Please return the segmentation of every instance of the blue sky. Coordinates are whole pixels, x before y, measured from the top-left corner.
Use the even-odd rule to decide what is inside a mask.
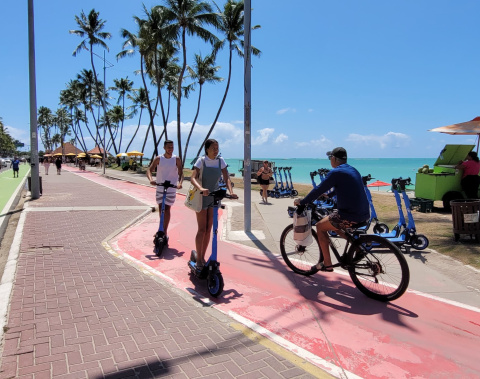
[[[470,120],[480,115],[480,56],[478,24],[480,1],[461,1],[431,0],[416,1],[354,0],[322,1],[252,0],[252,24],[262,28],[252,32],[252,44],[263,51],[261,58],[252,58],[252,157],[323,158],[326,151],[335,146],[344,146],[352,157],[436,157],[445,144],[475,143],[473,136],[452,136],[427,131],[432,128]],[[59,0],[37,1],[35,1],[37,105],[57,110],[59,91],[84,68],[91,69],[87,50],[73,58],[72,52],[82,39],[68,33],[77,27],[74,17],[84,10],[86,14],[93,8],[107,21],[105,31],[112,33],[106,58],[115,66],[106,70],[108,87],[113,85],[113,79],[127,76],[140,87],[140,77],[133,74],[139,67],[139,56],[116,61],[115,55],[121,50],[120,28],[136,31],[132,15],[143,16],[142,2],[127,0],[84,0],[77,2]],[[11,135],[29,145],[29,126],[27,4],[26,0],[2,2],[0,30],[4,37],[0,65],[0,114]],[[243,60],[236,56],[233,63],[234,73],[228,97],[213,136],[219,140],[222,154],[228,158],[241,158],[243,154]],[[188,156],[193,155],[215,116],[225,88],[223,83],[204,86],[200,116]],[[182,108],[183,142],[196,112],[197,96],[194,92]],[[208,54],[209,47],[197,40],[188,40],[187,45],[187,63],[191,63],[194,53]],[[219,75],[227,78],[227,51],[223,51],[216,64],[222,66]],[[125,137],[133,135],[138,119],[126,120]],[[175,137],[175,105],[171,110],[169,138]],[[142,140],[137,139],[130,149],[141,149]],[[103,75],[102,61],[95,61],[97,71]],[[143,1],[148,9],[161,1]],[[98,46],[94,52],[104,55]],[[154,150],[148,145],[146,152]]]

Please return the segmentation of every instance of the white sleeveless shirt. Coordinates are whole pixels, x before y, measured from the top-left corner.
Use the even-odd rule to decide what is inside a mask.
[[[177,158],[173,153],[171,158],[165,158],[163,154],[160,157],[159,163],[157,167],[156,181],[158,185],[159,184],[167,180],[171,182],[172,185],[177,185],[178,179],[178,171],[176,163]],[[166,192],[176,192],[176,188],[168,188]],[[157,187],[158,188],[163,191],[163,188]]]

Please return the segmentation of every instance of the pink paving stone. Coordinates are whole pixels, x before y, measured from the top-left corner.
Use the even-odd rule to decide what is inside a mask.
[[[18,358],[18,367],[20,367],[20,368],[32,366],[34,363],[34,355],[32,351],[31,353],[27,353],[19,355]]]
[[[1,377],[4,378],[13,378],[17,376],[17,363],[15,362],[8,362],[6,363],[4,362],[1,367]]]
[[[33,374],[44,371],[50,371],[51,365],[50,363],[45,363],[37,365],[20,368],[18,370],[18,374],[20,375]]]
[[[41,344],[35,345],[34,351],[35,353],[35,358],[46,356],[50,354],[50,347],[49,343],[43,343]]]
[[[44,370],[46,371],[42,371],[34,373],[34,378],[37,379],[51,379],[52,377],[51,370]]]
[[[118,371],[117,368],[116,364],[114,363],[113,359],[110,358],[110,359],[101,360],[100,363],[102,367],[104,374],[112,373]]]
[[[55,377],[59,375],[67,374],[68,372],[68,370],[67,365],[65,361],[54,361],[56,362],[52,362],[52,375]]]
[[[68,364],[70,365],[79,364],[83,362],[82,360],[81,353],[78,351],[73,351],[67,353]]]

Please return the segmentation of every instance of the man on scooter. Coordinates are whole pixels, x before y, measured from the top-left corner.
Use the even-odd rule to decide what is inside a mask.
[[[315,188],[303,199],[295,199],[294,205],[297,205],[297,212],[303,211],[305,205],[311,203],[329,190],[333,188],[334,192],[329,195],[336,195],[338,211],[332,213],[325,217],[316,224],[317,233],[321,250],[325,261],[317,264],[316,268],[321,271],[325,271],[329,272],[333,271],[329,248],[329,242],[328,231],[334,231],[344,238],[342,230],[366,221],[370,218],[370,210],[361,175],[355,168],[347,164],[347,151],[342,147],[337,147],[331,151],[327,152],[332,168],[323,181]]]
[[[155,158],[147,169],[146,174],[150,184],[158,186],[156,188],[156,201],[159,206],[159,210],[161,207],[164,187],[156,185],[167,181],[170,181],[170,183],[177,186],[177,189],[181,189],[183,180],[183,172],[180,158],[174,155],[173,156],[174,144],[172,140],[165,140],[164,145],[165,153]],[[164,225],[164,233],[168,236],[167,232],[170,219],[170,207],[174,204],[176,196],[176,188],[168,188],[165,202]],[[152,174],[156,170],[156,180],[153,181]]]

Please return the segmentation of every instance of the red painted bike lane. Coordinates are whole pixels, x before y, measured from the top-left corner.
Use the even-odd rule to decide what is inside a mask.
[[[356,375],[367,378],[408,378],[417,377],[478,378],[480,374],[478,348],[480,340],[480,311],[472,307],[464,307],[430,298],[414,292],[408,292],[395,302],[386,304],[367,298],[355,288],[349,277],[340,273],[323,273],[307,278],[293,273],[284,264],[282,258],[234,243],[219,241],[219,259],[225,283],[224,293],[217,299],[211,299],[217,309],[237,319],[246,319],[272,333],[270,337],[294,351],[337,376],[348,377]],[[170,247],[160,259],[153,254],[153,237],[158,227],[158,213],[153,214],[115,237],[109,244],[118,252],[125,254],[169,279],[173,284],[197,297],[208,297],[206,282],[190,276],[187,264],[196,231],[196,221],[192,211],[183,206],[183,196],[179,195],[172,209],[172,218],[169,229]],[[90,179],[118,190],[154,206],[154,189],[120,181],[112,181],[98,176],[88,175]],[[224,231],[220,226],[219,235]],[[339,367],[332,369],[329,364]]]

